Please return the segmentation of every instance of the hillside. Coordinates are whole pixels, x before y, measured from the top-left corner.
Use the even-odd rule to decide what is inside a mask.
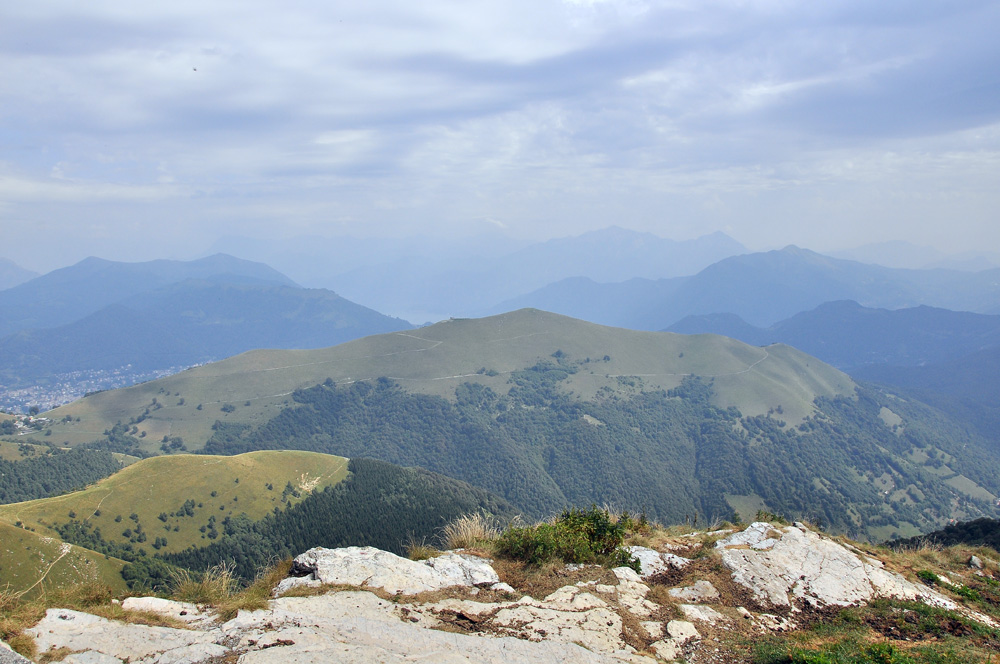
[[[53,591],[96,582],[108,585],[113,593],[125,592],[126,584],[120,573],[125,563],[120,560],[80,547],[4,522],[0,521],[0,586],[6,592],[23,593],[28,597],[37,597]]]
[[[647,389],[676,388],[687,374],[714,378],[715,403],[721,407],[735,406],[748,415],[761,415],[781,404],[786,420],[796,423],[812,412],[815,397],[851,393],[854,385],[845,375],[788,347],[755,348],[731,339],[708,335],[699,337],[609,328],[537,310],[525,310],[482,319],[455,319],[413,331],[373,336],[324,349],[254,351],[130,388],[95,394],[50,412],[52,440],[76,445],[97,439],[117,421],[133,422],[143,450],[157,452],[163,436],[181,437],[190,450],[199,449],[212,435],[214,422],[261,425],[290,404],[293,391],[325,382],[356,382],[388,377],[401,383],[408,391],[454,399],[456,386],[472,381],[503,395],[510,389],[511,372],[524,369],[560,351],[577,360],[591,359],[586,368],[568,377],[565,386],[581,399],[592,399],[604,388],[619,391],[627,379],[640,376]]]
[[[860,369],[855,373],[861,378],[892,386],[942,410],[979,431],[981,435],[995,441],[1000,430],[1000,345],[953,359],[948,359],[920,366],[875,365]]]
[[[666,522],[753,514],[758,510],[807,517],[856,536],[880,539],[930,530],[950,518],[993,516],[1000,480],[990,471],[1000,460],[991,442],[917,401],[900,399],[890,391],[859,387],[839,371],[788,346],[753,347],[725,337],[629,331],[595,325],[540,311],[526,310],[484,319],[449,321],[415,331],[375,336],[323,350],[253,352],[129,389],[94,395],[51,412],[51,440],[87,444],[127,453],[170,451],[176,446],[218,454],[293,448],[427,468],[497,493],[531,515],[542,516],[567,505],[610,502],[649,513]]]
[[[865,306],[894,309],[924,305],[962,311],[989,312],[1000,304],[1000,269],[972,273],[945,269],[921,270],[896,269],[832,258],[792,246],[781,250],[735,256],[722,260],[689,277],[656,280],[636,279],[621,283],[603,284],[583,279],[573,279],[554,283],[529,294],[499,303],[492,311],[524,307],[540,307],[599,323],[639,329],[664,329],[688,316],[731,312],[753,325],[765,327],[829,301],[852,300]]]
[[[21,590],[32,586],[48,572],[50,583],[64,587],[81,580],[97,580],[121,588],[123,568],[130,585],[166,583],[171,569],[204,570],[227,561],[238,576],[247,581],[261,568],[301,548],[311,546],[374,545],[401,553],[409,542],[431,541],[439,536],[441,527],[462,514],[481,513],[506,520],[516,515],[513,507],[502,499],[459,481],[418,469],[402,468],[370,459],[349,459],[301,451],[268,451],[224,457],[182,455],[145,459],[83,490],[52,498],[0,506],[0,586]],[[67,565],[51,566],[63,554],[70,554]]]
[[[166,552],[180,551],[192,545],[202,546],[212,542],[211,531],[221,531],[223,521],[243,513],[253,520],[259,520],[277,508],[283,508],[300,500],[311,492],[341,482],[347,476],[347,459],[305,452],[265,452],[246,455],[223,457],[179,455],[150,458],[136,463],[80,491],[55,497],[0,506],[0,520],[12,524],[18,522],[40,534],[61,538],[56,526],[75,520],[100,530],[107,542],[119,545],[145,545],[151,554],[154,542],[164,539],[168,542],[155,550]]]
[[[50,329],[24,330],[0,340],[0,383],[10,388],[25,385],[35,385],[51,379],[53,374],[117,369],[129,365],[132,372],[144,372],[178,366],[187,366],[217,360],[256,348],[307,348],[324,347],[371,334],[411,328],[409,324],[348,301],[329,291],[288,286],[220,282],[216,280],[187,280],[127,298],[71,323]]]

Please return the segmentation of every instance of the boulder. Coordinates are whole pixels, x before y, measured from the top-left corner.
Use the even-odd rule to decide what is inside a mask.
[[[691,563],[689,559],[670,553],[663,553],[646,547],[636,546],[629,546],[628,550],[632,556],[638,560],[640,564],[641,576],[645,578],[666,571],[682,568]]]
[[[765,523],[755,523],[742,532],[731,535],[715,544],[721,552],[723,565],[731,571],[733,580],[751,590],[760,603],[778,606],[791,606],[796,601],[815,606],[848,606],[866,602],[877,597],[890,597],[921,601],[948,609],[958,609],[957,604],[926,587],[915,585],[899,575],[885,570],[880,562],[857,554],[836,542],[800,526],[780,527]]]
[[[710,581],[700,580],[690,586],[679,588],[673,588],[668,591],[670,596],[681,601],[689,603],[704,603],[716,601],[720,598],[720,594]]]
[[[414,561],[371,547],[349,547],[337,549],[328,549],[316,547],[296,557],[293,563],[293,573],[300,576],[284,580],[276,592],[279,596],[295,585],[320,585],[325,584],[380,588],[394,594],[414,594],[454,586],[489,586],[501,582],[488,561],[470,555],[450,552],[438,557],[423,561]]]
[[[711,607],[699,605],[687,604],[682,604],[678,607],[687,619],[693,621],[702,621],[713,625],[726,620],[725,616]]]

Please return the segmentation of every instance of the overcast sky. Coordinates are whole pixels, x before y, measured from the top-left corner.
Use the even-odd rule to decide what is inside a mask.
[[[506,0],[502,2],[412,1],[330,2],[44,0],[2,3],[0,14],[0,254],[38,271],[58,267],[91,254],[122,260],[196,257],[221,236],[473,234],[499,227],[518,237],[538,239],[576,234],[614,224],[681,240],[721,229],[754,250],[793,243],[824,251],[901,238],[955,252],[1000,246],[1000,3],[955,0],[739,1],[686,0],[675,2]]]

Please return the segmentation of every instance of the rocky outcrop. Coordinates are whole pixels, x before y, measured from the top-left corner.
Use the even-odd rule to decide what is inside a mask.
[[[280,595],[297,586],[343,585],[377,587],[394,594],[415,594],[453,586],[488,587],[500,582],[499,577],[488,563],[474,556],[453,552],[422,561],[414,561],[371,547],[349,547],[333,550],[316,547],[294,559],[291,577],[280,584],[275,594]]]
[[[817,607],[858,605],[877,597],[887,597],[921,601],[944,608],[957,609],[957,604],[925,587],[913,584],[898,574],[886,570],[880,561],[854,552],[833,540],[799,525],[783,527],[759,522],[716,543],[716,548],[720,550],[723,565],[731,571],[733,580],[751,590],[761,603],[786,608],[798,602]]]
[[[241,612],[226,623],[204,607],[156,598],[128,598],[121,608],[163,615],[175,628],[114,622],[76,611],[53,609],[30,632],[40,651],[69,652],[62,661],[72,664],[184,664],[222,660],[248,664],[288,664],[434,661],[485,664],[581,662],[587,664],[650,664],[664,660],[717,661],[718,635],[730,630],[741,633],[793,629],[801,611],[816,607],[858,605],[880,596],[911,599],[955,610],[991,626],[993,621],[889,570],[879,560],[797,524],[791,527],[757,523],[717,541],[713,560],[691,560],[672,553],[634,548],[642,563],[642,575],[625,566],[609,571],[572,565],[551,577],[568,581],[560,587],[550,585],[544,596],[523,595],[500,581],[489,560],[455,551],[419,563],[373,548],[313,549],[295,559],[293,576],[283,582],[265,609]],[[652,590],[650,583],[663,583],[665,579],[679,579],[674,588]]]

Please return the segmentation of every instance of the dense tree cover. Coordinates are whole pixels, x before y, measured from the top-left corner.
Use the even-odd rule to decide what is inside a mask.
[[[547,516],[568,506],[608,503],[667,522],[679,522],[695,515],[728,518],[734,513],[725,495],[760,496],[771,511],[808,519],[861,538],[872,528],[899,526],[905,521],[923,529],[948,518],[954,502],[973,514],[994,514],[994,505],[957,494],[923,465],[905,460],[912,449],[954,450],[960,470],[993,492],[1000,490],[1000,479],[983,470],[990,467],[971,452],[958,457],[962,442],[948,437],[944,427],[893,403],[895,409],[912,420],[895,432],[879,416],[887,396],[863,387],[855,398],[819,399],[817,414],[795,429],[770,416],[744,417],[738,410],[713,407],[711,381],[690,377],[674,390],[643,391],[638,383],[629,389],[603,391],[592,401],[573,399],[560,384],[575,368],[562,357],[513,374],[509,393],[504,396],[473,382],[458,386],[455,400],[406,392],[389,379],[338,386],[331,381],[293,394],[298,407],[285,410],[260,428],[218,424],[204,452],[227,455],[259,449],[303,449],[352,457],[369,456],[402,465],[418,465],[496,492],[533,516]]]
[[[950,546],[961,544],[973,546],[988,546],[1000,552],[1000,520],[988,518],[981,518],[970,521],[949,525],[942,529],[923,535],[911,538],[897,539],[886,543],[889,547],[898,548],[918,548],[925,545]]]
[[[43,498],[60,494],[83,487],[112,474],[122,467],[108,451],[75,450],[69,451],[54,450],[52,453],[15,462],[0,459],[0,504]]]
[[[402,553],[409,541],[430,541],[437,538],[442,527],[455,518],[467,513],[482,512],[502,518],[513,518],[515,511],[509,503],[487,492],[458,481],[420,469],[404,468],[371,459],[352,459],[349,464],[350,475],[341,483],[313,493],[300,502],[283,510],[277,509],[261,521],[253,522],[244,515],[223,520],[223,536],[210,546],[162,556],[167,563],[194,570],[204,570],[223,561],[234,562],[237,575],[251,580],[259,568],[283,557],[296,555],[313,547],[373,546],[397,553]]]

